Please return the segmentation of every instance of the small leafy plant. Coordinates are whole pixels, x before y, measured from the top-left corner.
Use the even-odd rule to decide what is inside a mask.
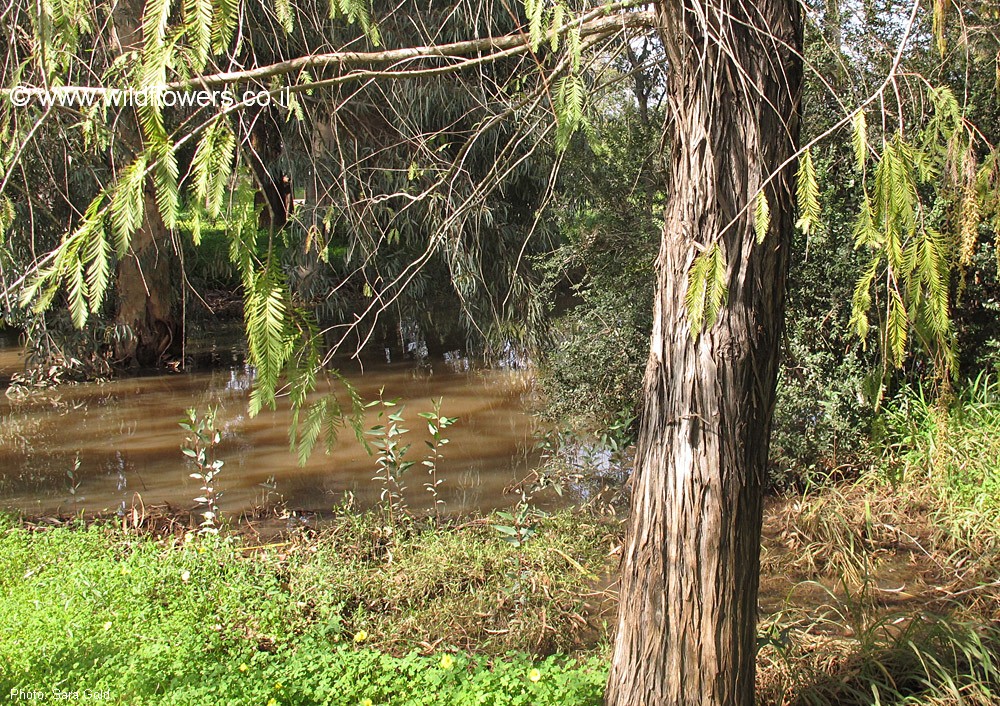
[[[82,481],[77,475],[78,472],[81,465],[80,457],[78,453],[75,458],[73,467],[71,470],[67,470],[66,473],[68,484],[68,490],[74,502],[78,502],[84,499],[78,496],[78,491]]]
[[[520,496],[518,501],[510,511],[497,511],[495,515],[507,524],[495,524],[491,527],[498,533],[501,539],[516,548],[520,548],[535,535],[535,525],[549,515],[532,504],[535,494],[547,488],[553,488],[561,497],[562,493],[562,482],[559,476],[547,473],[540,469],[536,469],[505,492],[515,492]]]
[[[427,421],[428,432],[431,436],[431,440],[425,440],[428,450],[427,457],[421,462],[427,469],[430,480],[423,485],[431,496],[433,503],[433,512],[435,523],[439,525],[441,520],[441,510],[444,502],[440,497],[438,488],[444,481],[438,477],[438,464],[443,458],[442,448],[450,441],[443,435],[443,431],[458,421],[458,418],[445,417],[441,413],[443,398],[439,398],[433,402],[433,412],[420,412],[418,416]]]
[[[376,451],[376,462],[379,470],[372,479],[381,483],[382,489],[380,499],[384,504],[389,525],[393,526],[406,509],[404,494],[403,474],[416,462],[404,460],[411,445],[401,443],[401,437],[410,430],[404,428],[403,407],[399,405],[399,399],[386,400],[383,395],[385,388],[381,388],[377,399],[364,406],[368,408],[379,407],[377,418],[382,422],[373,426],[365,433],[373,438],[370,444]]]
[[[199,533],[217,535],[219,531],[219,515],[218,500],[222,495],[216,488],[216,481],[224,462],[216,457],[216,450],[222,435],[216,427],[217,408],[213,407],[200,416],[194,408],[186,410],[187,417],[178,424],[188,433],[181,452],[193,461],[197,470],[189,476],[201,482],[201,495],[194,500],[206,509],[202,514],[203,520],[199,526]]]
[[[534,523],[540,516],[544,516],[541,512],[522,499],[515,508],[513,512],[497,511],[497,516],[509,524],[493,524],[494,530],[499,534],[500,538],[516,548],[520,548],[535,534]]]

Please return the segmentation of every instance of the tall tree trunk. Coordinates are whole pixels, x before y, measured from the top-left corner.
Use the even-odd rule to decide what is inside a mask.
[[[757,602],[762,501],[784,308],[785,279],[793,224],[795,164],[782,165],[793,155],[798,142],[801,71],[801,17],[797,0],[673,0],[657,4],[660,29],[668,55],[668,98],[672,121],[669,197],[658,261],[654,321],[634,479],[632,514],[622,562],[619,623],[606,697],[608,706],[751,706],[754,702]],[[685,304],[689,272],[698,253],[717,243],[725,256],[728,297],[713,325],[693,337]],[[780,168],[764,190],[771,210],[764,242],[756,243],[753,219],[755,196],[762,183]]]
[[[179,302],[180,268],[169,234],[158,213],[153,184],[147,181],[144,196],[145,217],[142,226],[133,234],[129,250],[118,264],[116,282],[116,324],[128,326],[132,335],[119,341],[116,346],[116,358],[119,362],[148,367],[157,366],[167,357],[179,354],[182,349],[180,323],[177,314]]]
[[[258,226],[263,232],[276,232],[286,225],[293,206],[293,191],[290,176],[283,171],[279,163],[284,147],[276,109],[271,105],[259,110],[250,120],[248,125],[242,123],[240,128],[248,133],[240,140],[246,159],[258,188],[255,197],[255,206],[261,209]]]
[[[179,261],[168,231],[159,215],[152,178],[148,176],[144,188],[144,220],[132,237],[129,250],[119,262],[116,271],[116,325],[128,327],[131,335],[115,342],[115,358],[118,363],[148,367],[158,365],[166,355],[178,355],[182,349],[182,334],[178,310],[181,282]],[[112,16],[113,28],[112,40],[116,50],[121,54],[142,49],[141,19],[145,4],[144,0],[125,0],[116,5]],[[111,158],[117,171],[125,168],[142,149],[143,141],[137,113],[133,107],[125,107],[116,124],[117,140],[111,151]]]

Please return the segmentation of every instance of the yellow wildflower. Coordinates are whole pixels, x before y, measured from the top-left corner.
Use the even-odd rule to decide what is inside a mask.
[[[238,668],[240,672],[245,672],[249,670],[249,666],[245,663],[241,663]]]
[[[272,697],[267,703],[267,706],[278,706],[278,703],[276,699]]]
[[[355,634],[353,639],[355,643],[361,643],[367,640],[368,636],[367,632],[362,629]]]
[[[360,706],[373,706],[373,702],[372,699],[366,697],[360,702]]]
[[[454,665],[454,660],[452,656],[448,654],[444,654],[441,658],[440,663],[440,667],[446,670],[451,670]]]
[[[531,682],[536,683],[541,679],[541,672],[536,668],[532,668],[528,673],[528,678]]]
[[[281,690],[283,687],[282,683],[280,682],[276,682],[274,688],[277,690]]]

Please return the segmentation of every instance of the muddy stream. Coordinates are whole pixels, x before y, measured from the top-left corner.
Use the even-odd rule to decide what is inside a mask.
[[[186,433],[177,425],[187,409],[217,406],[222,439],[217,454],[225,463],[219,481],[221,511],[234,516],[257,507],[281,504],[292,510],[327,512],[352,495],[358,508],[378,504],[381,488],[374,479],[376,464],[349,427],[342,430],[329,454],[320,447],[302,467],[288,446],[289,411],[285,409],[247,417],[247,401],[252,383],[252,368],[230,357],[233,363],[208,370],[118,379],[110,382],[68,385],[24,396],[0,394],[0,507],[31,515],[115,512],[141,500],[146,506],[165,503],[180,511],[195,510],[200,483],[188,477],[193,468],[180,451]],[[524,408],[530,380],[522,371],[479,369],[464,358],[423,363],[370,364],[345,363],[340,370],[366,401],[377,397],[381,387],[387,399],[400,398],[411,448],[407,458],[418,462],[406,473],[406,502],[416,513],[432,507],[424,485],[428,476],[419,462],[426,451],[426,425],[417,413],[432,410],[432,399],[443,398],[442,414],[460,419],[446,434],[449,438],[439,470],[441,496],[447,513],[485,511],[510,504],[516,499],[502,492],[536,463],[534,421]],[[23,354],[13,338],[0,339],[0,377],[6,379],[23,366]],[[364,429],[378,423],[373,409],[364,417]]]

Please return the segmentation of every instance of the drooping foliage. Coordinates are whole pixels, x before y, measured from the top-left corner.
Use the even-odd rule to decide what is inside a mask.
[[[587,4],[535,3],[513,9],[502,3],[463,2],[406,6],[349,0],[326,3],[151,2],[16,8],[27,30],[8,50],[7,64],[19,67],[12,85],[31,87],[27,109],[4,111],[3,126],[11,140],[30,144],[51,114],[78,110],[77,122],[58,123],[62,136],[85,136],[66,154],[98,164],[91,190],[54,189],[46,201],[68,209],[44,258],[35,260],[23,280],[4,279],[7,293],[18,291],[21,306],[42,317],[62,291],[76,329],[101,314],[115,277],[114,263],[131,257],[133,236],[157,223],[169,235],[154,242],[165,253],[183,253],[187,237],[197,247],[204,226],[226,221],[232,262],[241,282],[249,355],[259,376],[250,411],[274,405],[284,384],[296,406],[306,403],[331,352],[349,343],[359,349],[372,339],[379,316],[391,309],[399,318],[417,319],[422,299],[452,291],[456,322],[498,351],[527,339],[543,322],[531,257],[552,245],[542,212],[553,188],[556,157],[582,123],[590,67],[584,55],[632,21],[614,6],[595,10]],[[327,411],[340,409],[329,399],[312,403],[299,437],[309,448]],[[33,222],[15,218],[23,242],[34,237]],[[111,31],[89,52],[82,50],[104,23]],[[44,175],[27,187],[33,195],[52,182]],[[14,153],[7,176],[25,168]],[[185,102],[176,95],[196,91],[200,97]],[[281,101],[259,106],[261,93]],[[50,32],[50,11],[61,17]]]

